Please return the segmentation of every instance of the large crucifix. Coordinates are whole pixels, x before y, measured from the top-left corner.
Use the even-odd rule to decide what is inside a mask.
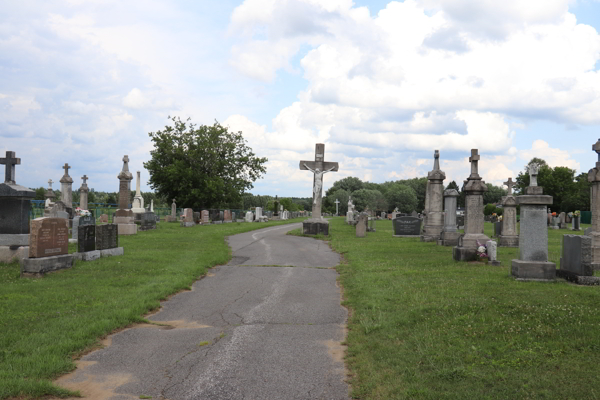
[[[328,172],[334,171],[338,171],[338,162],[324,162],[324,155],[325,145],[317,142],[315,150],[315,161],[300,161],[300,170],[308,170],[314,173],[313,190],[313,201],[312,218],[321,218],[322,189],[323,181],[323,175]]]
[[[16,185],[15,176],[15,166],[21,163],[20,158],[16,158],[15,155],[16,153],[12,151],[6,151],[6,155],[5,158],[0,158],[0,164],[5,164],[5,179],[4,183]]]

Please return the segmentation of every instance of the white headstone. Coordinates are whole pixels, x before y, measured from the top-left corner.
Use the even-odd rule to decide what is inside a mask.
[[[253,213],[250,211],[248,211],[245,216],[245,221],[248,222],[253,222]]]

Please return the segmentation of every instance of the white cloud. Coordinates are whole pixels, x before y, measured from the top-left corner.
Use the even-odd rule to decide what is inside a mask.
[[[545,160],[550,167],[565,166],[576,170],[580,170],[580,163],[577,161],[571,158],[571,154],[568,151],[550,147],[549,143],[540,139],[538,139],[533,141],[531,149],[522,150],[518,153],[521,160],[525,161],[524,165],[529,162],[532,158],[536,157]]]

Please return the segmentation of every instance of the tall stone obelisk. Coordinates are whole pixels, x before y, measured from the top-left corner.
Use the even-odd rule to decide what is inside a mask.
[[[438,240],[444,227],[443,206],[443,191],[444,193],[443,181],[446,177],[444,172],[440,169],[439,162],[439,150],[435,150],[434,155],[434,163],[433,170],[428,173],[428,187],[427,200],[428,206],[426,224],[424,227],[421,237],[421,241],[429,242]]]

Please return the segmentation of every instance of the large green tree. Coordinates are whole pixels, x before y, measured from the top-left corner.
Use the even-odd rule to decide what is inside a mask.
[[[243,193],[253,187],[253,183],[265,173],[267,158],[258,158],[246,144],[241,132],[231,132],[217,122],[212,125],[195,125],[188,120],[183,122],[179,117],[171,117],[172,125],[167,125],[162,131],[150,132],[149,135],[154,145],[150,160],[143,165],[150,173],[150,186],[161,196],[169,199],[176,198],[178,207],[196,208],[221,207],[240,202]]]
[[[352,196],[353,203],[356,207],[357,211],[361,212],[368,208],[372,211],[381,211],[387,209],[387,202],[382,194],[379,190],[364,189],[360,189],[353,192],[351,196]]]
[[[400,184],[395,184],[390,186],[385,194],[385,197],[388,203],[388,207],[390,210],[397,207],[400,212],[405,213],[409,213],[413,211],[417,211],[418,199],[415,191],[411,186]]]

